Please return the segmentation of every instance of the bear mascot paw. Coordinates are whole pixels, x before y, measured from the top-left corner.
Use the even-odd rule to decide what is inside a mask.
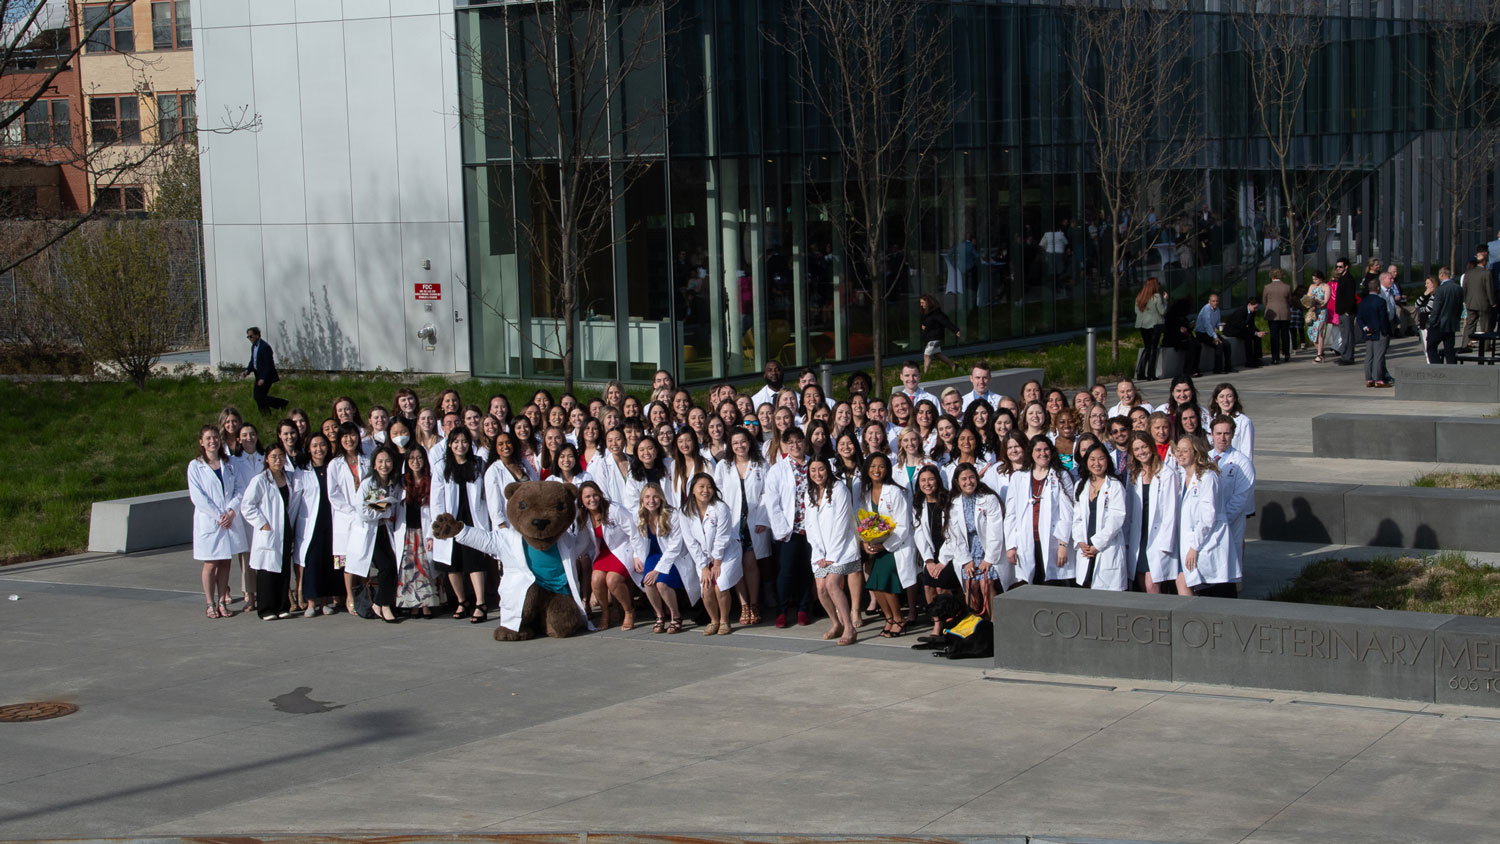
[[[523,481],[510,483],[505,489],[507,528],[519,534],[524,544],[538,552],[549,552],[557,545],[577,518],[578,491],[569,484]],[[517,630],[501,625],[494,630],[495,641],[523,641],[539,637],[566,638],[583,628],[586,622],[573,596],[565,592],[551,591],[538,582],[530,585],[525,594]],[[432,529],[434,537],[440,539],[456,538],[465,526],[447,513],[435,518]],[[529,560],[506,560],[507,565],[530,565]],[[571,565],[570,555],[563,553],[564,565]]]

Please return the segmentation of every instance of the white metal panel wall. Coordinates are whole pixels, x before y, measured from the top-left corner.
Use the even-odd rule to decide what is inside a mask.
[[[468,368],[467,316],[461,282],[465,279],[462,180],[459,154],[453,9],[445,0],[194,0],[195,64],[200,81],[199,110],[205,129],[244,108],[261,119],[258,131],[202,136],[205,240],[213,360],[241,363],[244,327],[259,321],[283,361],[322,368],[462,371]],[[414,285],[426,282],[442,284],[442,300],[430,303],[414,300]],[[433,322],[439,337],[432,352],[414,334],[426,323]]]

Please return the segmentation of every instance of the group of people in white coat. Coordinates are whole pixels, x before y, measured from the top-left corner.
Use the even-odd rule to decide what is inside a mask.
[[[209,619],[236,614],[229,583],[239,560],[244,607],[266,620],[347,612],[391,622],[442,614],[479,624],[533,581],[571,594],[595,627],[635,628],[638,608],[649,607],[653,632],[678,634],[699,619],[704,635],[727,635],[739,624],[811,625],[815,602],[830,620],[825,639],[853,644],[869,613],[878,617],[881,637],[903,636],[938,591],[959,592],[977,612],[988,613],[992,595],[1025,584],[1233,596],[1241,578],[1245,519],[1253,509],[1252,429],[1232,385],[1216,388],[1211,415],[1188,378],[1174,382],[1167,406],[1145,406],[1128,381],[1117,386],[1118,405],[1105,409],[1103,386],[1073,396],[1031,382],[1014,398],[988,392],[988,368],[974,367],[970,393],[922,391],[915,363],[902,367],[902,385],[888,397],[872,396],[867,375],[850,376],[847,400],[828,397],[807,370],[793,387],[773,361],[754,394],[716,383],[703,406],[660,371],[645,403],[614,382],[588,401],[539,390],[519,409],[497,394],[480,408],[448,389],[428,408],[407,388],[365,416],[351,398],[339,397],[319,424],[295,409],[265,439],[231,407],[202,431],[187,475],[194,508],[194,541]],[[578,517],[564,538],[565,564],[532,561],[507,524],[505,489],[516,480],[566,483],[577,491]],[[493,539],[470,542],[434,538],[431,524],[442,513]]]

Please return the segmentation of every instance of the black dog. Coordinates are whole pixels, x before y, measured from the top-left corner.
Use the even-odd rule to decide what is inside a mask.
[[[949,659],[993,658],[993,623],[972,612],[964,601],[956,595],[943,592],[931,602],[930,609],[933,616],[941,621],[942,637],[926,637],[911,648],[921,650],[932,650],[935,657],[945,657]]]

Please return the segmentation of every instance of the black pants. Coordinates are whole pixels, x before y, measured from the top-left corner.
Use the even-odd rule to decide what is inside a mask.
[[[290,612],[289,585],[289,573],[291,561],[283,561],[282,572],[259,570],[255,571],[256,592],[255,596],[258,614],[262,617],[276,616],[281,613]]]
[[[257,379],[253,391],[254,400],[257,406],[263,413],[272,410],[280,410],[285,408],[288,404],[287,400],[269,395],[269,390],[273,384]]]
[[[805,535],[793,532],[786,540],[777,544],[778,571],[777,576],[777,588],[780,611],[788,614],[808,610],[810,605],[809,582],[811,578],[810,548]]]
[[[1238,598],[1238,592],[1237,583],[1224,583],[1208,584],[1196,588],[1193,592],[1193,596],[1220,598]]]
[[[372,599],[374,604],[394,608],[396,598],[397,584],[397,562],[386,530],[378,527],[374,552],[372,556],[371,573],[376,584]]]
[[[1294,346],[1290,320],[1273,320],[1269,322],[1270,344],[1270,351],[1272,362],[1276,363],[1283,359],[1290,360]]]
[[[1249,367],[1259,367],[1262,363],[1262,352],[1261,339],[1253,331],[1247,335],[1243,335],[1237,338],[1242,344],[1245,365]]]
[[[1194,356],[1192,370],[1198,373],[1201,360],[1201,350],[1207,349],[1213,358],[1215,373],[1223,373],[1231,369],[1231,360],[1229,348],[1226,343],[1204,333],[1199,332],[1194,334],[1198,345],[1189,352]]]
[[[1135,378],[1138,380],[1156,377],[1156,363],[1159,351],[1159,345],[1162,334],[1162,328],[1158,326],[1154,328],[1146,328],[1140,329],[1143,345],[1142,353],[1136,368]]]
[[[1338,313],[1339,323],[1337,328],[1340,332],[1343,345],[1341,360],[1353,363],[1355,355],[1355,313],[1350,313]]]
[[[1427,331],[1427,355],[1430,362],[1448,364],[1457,364],[1455,345],[1455,332],[1440,333],[1430,327]],[[1445,350],[1439,353],[1440,346]]]

